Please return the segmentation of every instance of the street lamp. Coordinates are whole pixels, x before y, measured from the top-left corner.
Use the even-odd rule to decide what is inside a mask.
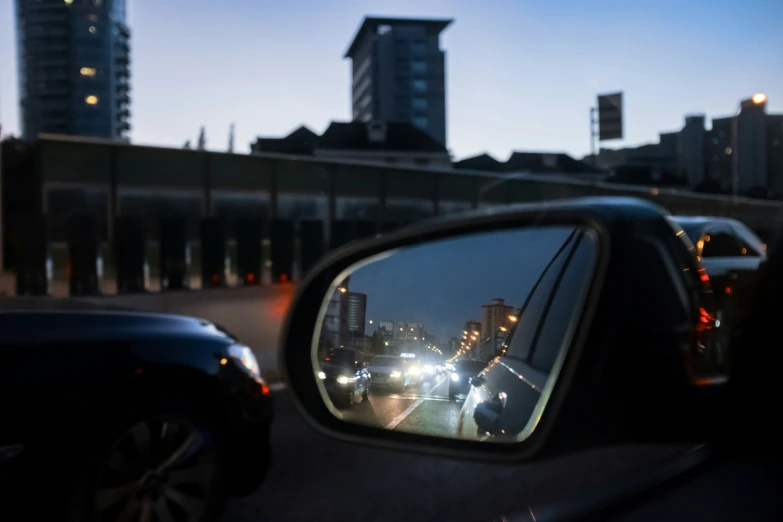
[[[508,318],[511,322],[517,322],[518,318],[517,317],[513,315],[509,315]]]
[[[767,101],[767,97],[765,94],[761,93],[757,93],[753,95],[751,99],[754,104],[759,105],[763,104]]]

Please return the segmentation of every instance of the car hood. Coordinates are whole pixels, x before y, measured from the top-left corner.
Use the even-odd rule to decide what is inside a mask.
[[[8,310],[0,311],[0,329],[3,333],[2,343],[27,342],[31,343],[48,342],[125,341],[176,336],[229,341],[236,340],[233,336],[218,326],[203,319],[179,315],[126,311],[88,310]]]

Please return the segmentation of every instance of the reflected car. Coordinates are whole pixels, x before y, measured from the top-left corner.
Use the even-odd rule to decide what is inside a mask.
[[[481,373],[487,365],[486,362],[478,360],[459,360],[454,364],[454,368],[451,373],[449,379],[448,395],[450,400],[456,400],[458,395],[465,395],[471,390],[470,379]]]
[[[423,383],[425,378],[424,365],[422,361],[418,359],[408,359],[404,362],[410,376],[410,380],[411,384],[417,386]]]
[[[368,398],[370,383],[370,373],[359,352],[351,349],[340,349],[329,352],[322,362],[318,375],[324,386],[328,395],[334,404],[339,407],[349,407]]]
[[[759,268],[766,259],[766,246],[752,230],[742,223],[734,219],[709,216],[672,216],[671,219],[683,229],[695,247],[695,255],[706,272],[716,296],[718,310],[721,315],[718,319],[724,324],[732,327],[742,321],[747,313],[760,277]]]
[[[262,378],[253,352],[236,338],[211,322],[190,317],[149,313],[90,310],[8,309],[0,313],[0,406],[4,414],[0,429],[0,487],[8,494],[8,485],[21,488],[19,494],[8,496],[20,502],[10,510],[46,510],[7,520],[116,520],[121,509],[160,498],[181,498],[192,510],[184,520],[211,520],[222,509],[225,494],[246,495],[257,489],[270,465],[269,429],[272,418],[272,394]],[[158,520],[173,520],[177,515],[169,505],[160,505]],[[39,502],[41,498],[63,499],[62,506],[56,501]]]
[[[368,366],[370,373],[371,389],[389,388],[399,393],[403,392],[412,382],[412,378],[404,359],[398,356],[384,355],[373,357]]]

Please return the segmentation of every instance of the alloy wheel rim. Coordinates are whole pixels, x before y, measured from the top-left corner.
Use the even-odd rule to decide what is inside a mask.
[[[93,510],[95,521],[140,522],[186,522],[199,520],[207,507],[216,473],[216,456],[207,434],[203,433],[185,419],[163,417],[136,423],[124,432],[116,441],[103,463],[100,469],[93,499]]]

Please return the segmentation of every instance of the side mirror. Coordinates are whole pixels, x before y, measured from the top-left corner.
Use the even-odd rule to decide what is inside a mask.
[[[486,381],[486,378],[482,376],[478,375],[477,376],[471,377],[469,380],[469,384],[474,387],[479,387],[483,385]]]
[[[698,263],[656,204],[628,198],[599,198],[509,207],[445,217],[342,248],[321,261],[299,287],[284,324],[280,361],[298,411],[317,429],[340,439],[427,452],[502,461],[538,459],[599,445],[703,442],[712,429],[711,415],[722,394],[724,379],[704,379],[692,356],[698,343],[708,347],[711,333],[699,320],[707,311],[688,288],[698,284]],[[419,358],[440,352],[449,366],[459,362],[477,371],[469,381],[450,371],[422,385],[409,379],[403,361],[374,366],[369,407],[360,415],[335,407],[317,374],[321,347],[338,337],[347,305],[378,318],[375,331],[384,341],[375,355],[399,359],[404,352]],[[416,393],[439,400],[417,401],[405,405],[403,416],[384,417],[390,411],[398,411],[403,391],[420,386]],[[484,327],[476,320],[487,306],[493,312]],[[386,317],[377,316],[379,302]]]

